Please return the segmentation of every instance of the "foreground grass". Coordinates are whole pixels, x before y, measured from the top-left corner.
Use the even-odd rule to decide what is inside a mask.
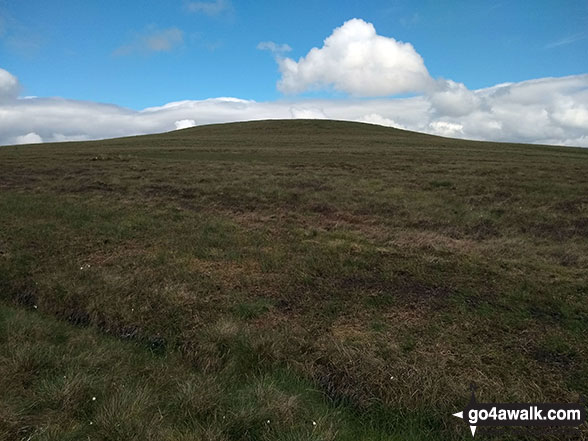
[[[185,415],[158,404],[124,418],[131,429],[120,435],[90,432],[99,439],[144,439],[155,408],[161,410],[161,433],[151,432],[153,439],[177,439],[187,421],[198,422],[186,439],[214,439],[369,439],[461,439],[468,430],[450,414],[464,408],[470,382],[478,384],[478,398],[487,401],[573,401],[588,393],[588,358],[585,336],[588,329],[588,152],[576,149],[455,141],[360,124],[300,121],[250,123],[198,128],[154,136],[97,142],[0,148],[0,297],[35,312],[32,316],[9,309],[10,328],[42,327],[38,313],[68,320],[70,324],[52,324],[73,338],[86,325],[112,336],[108,341],[88,329],[84,359],[99,348],[108,360],[125,360],[112,378],[135,376],[133,398],[147,387],[155,403],[168,403],[180,394],[171,385],[198,376],[198,394],[219,393],[207,412]],[[63,422],[51,429],[57,438],[89,428],[60,405],[24,412],[42,393],[33,387],[28,394],[15,390],[1,397],[2,409],[14,413],[13,436],[25,428],[34,434],[49,419]],[[24,331],[16,344],[3,339],[6,360],[12,360],[15,347],[44,355],[60,347],[47,332],[34,339]],[[254,393],[260,383],[277,388],[273,401],[262,405]],[[232,429],[217,418],[223,412],[246,415]],[[110,374],[90,370],[80,376],[107,386]],[[155,374],[151,386],[141,382],[138,365]],[[76,358],[60,357],[60,369],[75,368]],[[318,412],[322,432],[304,425]],[[270,432],[262,421],[270,414],[278,421]],[[40,364],[34,371],[48,376],[56,369]],[[0,365],[4,378],[10,375],[12,361]],[[294,410],[280,408],[295,400]]]
[[[0,368],[3,399],[0,405],[0,439],[7,441],[24,439],[45,440],[187,440],[270,439],[274,440],[379,439],[412,439],[411,431],[406,422],[387,434],[366,424],[345,408],[333,406],[322,394],[288,370],[242,374],[234,364],[213,374],[195,369],[178,355],[155,353],[140,345],[103,336],[91,329],[80,329],[38,314],[0,305]]]

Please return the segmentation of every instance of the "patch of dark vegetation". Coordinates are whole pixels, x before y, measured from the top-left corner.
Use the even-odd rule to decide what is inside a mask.
[[[40,181],[40,178],[31,174],[24,173],[17,175],[12,175],[7,172],[4,176],[0,176],[0,189],[7,190],[21,190],[34,188]]]
[[[445,304],[452,294],[453,290],[446,286],[430,284],[416,279],[411,274],[401,270],[396,273],[392,287],[385,291],[395,293],[398,303],[406,305],[409,304],[421,306],[431,305],[441,306]]]
[[[478,240],[486,240],[490,238],[499,237],[501,233],[499,228],[496,222],[489,218],[482,218],[469,228],[468,231],[469,235]]]
[[[34,285],[34,281],[29,280],[17,285],[13,288],[17,293],[15,296],[15,300],[17,304],[28,307],[36,307],[37,299],[36,293],[37,291]]]
[[[588,199],[584,198],[577,198],[575,199],[559,201],[553,204],[554,210],[557,212],[562,212],[566,214],[572,214],[577,215],[582,213],[588,209]]]
[[[557,323],[561,322],[563,318],[563,315],[557,305],[546,305],[536,304],[534,305],[530,305],[528,309],[529,312],[532,317],[541,321],[548,320]]]
[[[454,185],[451,181],[441,180],[438,181],[436,180],[432,181],[430,181],[429,184],[432,188],[452,188],[455,186]]]
[[[573,225],[574,233],[579,236],[584,237],[588,236],[588,217],[578,217],[573,220]]]
[[[334,364],[330,359],[316,359],[314,379],[320,389],[328,398],[332,402],[337,405],[349,405],[362,407],[366,407],[368,403],[374,399],[373,397],[366,397],[364,392],[349,387],[354,381],[344,365],[340,364]]]
[[[179,188],[172,185],[166,184],[159,184],[155,185],[149,185],[142,188],[142,192],[148,196],[164,198],[172,198],[187,199],[187,200],[196,198],[198,194],[198,190],[195,188]]]
[[[242,319],[247,320],[255,319],[260,317],[264,314],[269,311],[272,306],[272,302],[266,299],[255,299],[255,300],[238,303],[233,307],[233,311],[236,316]]]
[[[110,184],[100,181],[95,181],[93,182],[83,183],[76,186],[70,187],[65,187],[64,190],[74,193],[97,192],[106,192],[108,193],[116,191],[118,189],[116,187]]]
[[[552,239],[561,241],[571,239],[575,237],[584,237],[588,235],[588,218],[583,218],[565,219],[555,220],[551,222],[531,222],[522,228],[522,233],[531,234],[542,239]]]
[[[533,353],[533,358],[539,362],[552,365],[559,368],[566,369],[570,367],[574,363],[577,358],[578,354],[576,350],[568,345],[563,341],[553,338],[552,338],[536,348]]]
[[[72,308],[68,308],[71,312],[67,315],[66,320],[71,323],[78,326],[88,326],[90,323],[90,317],[88,313],[82,309],[78,308],[72,311]]]
[[[312,203],[309,208],[312,212],[324,214],[332,214],[336,212],[336,208],[330,204],[326,203]]]
[[[89,160],[94,161],[112,161],[127,162],[136,159],[136,156],[128,154],[109,155],[107,154],[101,154],[94,156],[90,156]]]
[[[166,353],[167,344],[166,339],[161,336],[154,336],[147,338],[147,341],[149,349],[152,353],[161,356]]]
[[[38,290],[37,284],[32,273],[33,260],[30,256],[19,254],[17,250],[13,252],[3,252],[4,260],[0,259],[0,298],[4,298],[17,304],[29,308],[34,308],[37,306]]]

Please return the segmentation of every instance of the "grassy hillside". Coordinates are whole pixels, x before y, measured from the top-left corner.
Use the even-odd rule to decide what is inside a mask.
[[[464,423],[450,415],[466,405],[471,381],[477,384],[479,401],[572,402],[588,392],[588,150],[453,140],[359,123],[296,120],[255,122],[198,127],[164,134],[92,142],[0,147],[0,422],[0,439],[13,440],[369,440],[472,439]]]

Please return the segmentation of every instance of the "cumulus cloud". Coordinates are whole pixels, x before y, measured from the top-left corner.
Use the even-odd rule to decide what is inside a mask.
[[[20,86],[17,78],[13,75],[4,69],[0,68],[0,102],[16,98],[20,90]]]
[[[229,0],[216,0],[208,2],[203,1],[187,2],[186,5],[186,9],[191,12],[198,13],[202,13],[206,15],[212,16],[216,16],[222,13],[231,11],[233,7]]]
[[[20,136],[15,137],[15,144],[29,144],[42,143],[43,139],[37,134],[33,132]]]
[[[161,30],[151,28],[144,34],[136,36],[131,43],[121,46],[114,51],[114,55],[121,56],[128,55],[139,52],[147,53],[150,52],[169,52],[184,43],[183,31],[175,27]]]
[[[278,59],[279,67],[282,76],[278,84],[278,89],[286,94],[297,93],[320,88],[331,88],[357,96],[380,96],[423,91],[427,89],[432,81],[421,57],[410,43],[404,43],[391,38],[378,35],[373,25],[360,19],[353,19],[346,22],[325,39],[322,48],[313,48],[303,57],[296,61],[290,58]]]

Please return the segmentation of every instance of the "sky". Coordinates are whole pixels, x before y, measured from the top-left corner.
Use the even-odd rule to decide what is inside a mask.
[[[486,0],[309,1],[285,2],[221,0],[200,1],[190,0],[0,0],[0,145],[35,142],[94,139],[164,131],[210,123],[272,118],[323,118],[361,121],[442,135],[474,139],[588,146],[588,0],[532,0],[490,1]]]

